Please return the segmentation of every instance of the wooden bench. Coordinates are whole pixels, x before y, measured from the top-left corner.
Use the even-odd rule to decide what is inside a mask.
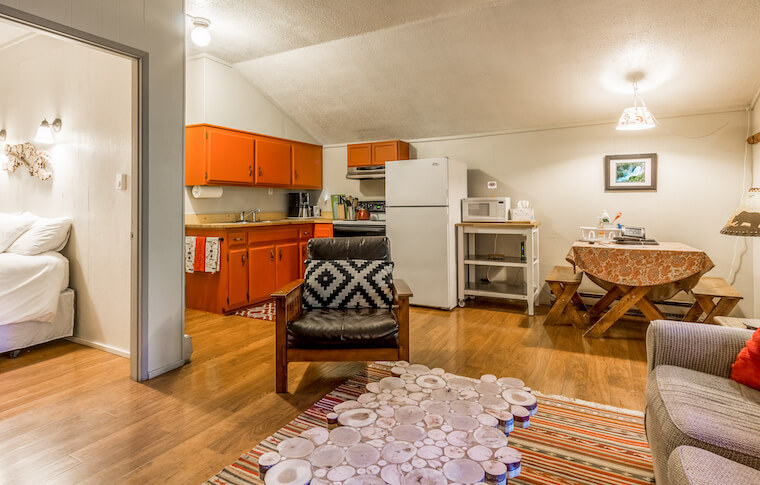
[[[560,266],[555,266],[549,275],[547,276],[546,281],[555,296],[555,301],[546,318],[544,324],[547,325],[570,323],[577,328],[582,329],[586,327],[583,318],[579,313],[575,306],[577,306],[585,313],[586,307],[577,292],[582,280],[583,272],[575,272],[572,267]]]
[[[701,322],[712,324],[715,316],[727,316],[743,297],[729,284],[723,278],[713,277],[702,277],[699,282],[691,291],[692,296],[695,298],[695,302],[684,317],[683,321],[688,322],[699,322],[702,315],[707,314]]]

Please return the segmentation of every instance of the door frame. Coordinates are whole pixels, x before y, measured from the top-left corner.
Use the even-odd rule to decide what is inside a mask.
[[[148,380],[148,343],[147,339],[148,301],[148,202],[149,195],[147,189],[149,178],[148,128],[149,56],[147,52],[16,9],[0,4],[0,18],[5,19],[82,43],[135,61],[135,70],[133,74],[133,132],[132,197],[131,261],[130,332],[130,378],[136,381]]]

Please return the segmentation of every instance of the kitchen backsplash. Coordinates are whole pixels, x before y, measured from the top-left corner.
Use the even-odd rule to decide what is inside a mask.
[[[258,208],[263,212],[287,212],[287,193],[296,191],[292,189],[272,189],[272,195],[269,194],[269,189],[265,188],[235,187],[224,187],[221,198],[213,198],[197,199],[192,196],[192,187],[185,187],[185,206],[184,210],[186,214],[231,213]],[[313,201],[319,196],[320,191],[308,191]]]

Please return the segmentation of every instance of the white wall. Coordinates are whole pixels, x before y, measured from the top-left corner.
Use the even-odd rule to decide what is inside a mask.
[[[70,260],[70,286],[76,290],[75,336],[87,342],[110,349],[121,355],[128,355],[130,348],[130,321],[131,191],[115,191],[114,182],[117,173],[131,174],[132,156],[132,79],[133,61],[83,45],[42,35],[38,35],[0,52],[0,64],[14,75],[0,77],[0,125],[8,131],[8,143],[20,143],[32,140],[43,117],[63,119],[63,130],[56,135],[56,143],[50,147],[38,145],[51,151],[53,178],[44,182],[32,177],[21,167],[14,173],[0,171],[0,211],[27,211],[45,217],[68,216],[73,218],[71,237],[63,254]]]
[[[197,57],[187,61],[186,80],[186,124],[206,123],[310,143],[319,143],[315,139],[276,106],[234,69],[221,61],[205,57]],[[185,191],[185,213],[219,213],[238,212],[244,209],[260,208],[263,212],[281,212],[287,209],[287,189],[273,189],[271,195],[266,188],[225,187],[223,197],[216,199],[193,199],[188,186]]]
[[[182,336],[184,332],[183,274],[183,208],[182,203],[184,131],[184,2],[180,0],[139,0],[116,2],[112,0],[3,0],[0,4],[144,51],[149,53],[148,122],[149,176],[143,188],[149,201],[148,219],[145,223],[149,238],[145,253],[148,269],[141,282],[149,293],[149,298],[143,302],[147,315],[144,332],[148,351],[146,366],[151,377],[182,365]]]
[[[624,224],[646,226],[648,235],[662,241],[680,241],[706,251],[716,264],[712,274],[724,277],[728,275],[736,239],[718,233],[739,202],[741,191],[746,114],[742,112],[665,119],[660,121],[664,127],[645,132],[617,132],[612,124],[509,134],[411,142],[412,153],[418,158],[447,156],[467,162],[469,194],[473,196],[491,195],[486,186],[488,180],[498,181],[496,196],[510,196],[514,202],[521,199],[530,200],[541,223],[542,278],[555,264],[563,264],[569,247],[580,235],[579,226],[595,224],[599,213],[605,208],[611,215],[622,210]],[[604,155],[657,152],[659,161],[658,190],[654,193],[604,193],[603,160]],[[365,196],[376,191],[367,189],[365,182],[345,180],[346,146],[324,148],[325,172],[324,193],[344,193]],[[749,315],[753,308],[752,252],[744,256],[742,267],[737,276],[736,287],[746,298],[739,307]],[[702,138],[687,138],[709,133],[728,121],[728,125],[714,135]]]

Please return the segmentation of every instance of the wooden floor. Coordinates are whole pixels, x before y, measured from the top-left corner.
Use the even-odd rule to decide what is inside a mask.
[[[278,395],[273,392],[274,323],[238,317],[224,317],[188,310],[186,330],[192,336],[195,349],[191,364],[142,384],[130,381],[127,359],[65,341],[37,346],[14,360],[0,355],[0,483],[200,483],[297,415],[346,378],[361,369],[362,364],[290,364],[290,395]],[[447,312],[412,308],[411,360],[477,378],[484,373],[519,377],[536,390],[643,411],[645,382],[645,323],[621,322],[603,339],[584,339],[573,326],[543,327],[543,316],[528,318],[521,307],[482,303],[474,307]]]

